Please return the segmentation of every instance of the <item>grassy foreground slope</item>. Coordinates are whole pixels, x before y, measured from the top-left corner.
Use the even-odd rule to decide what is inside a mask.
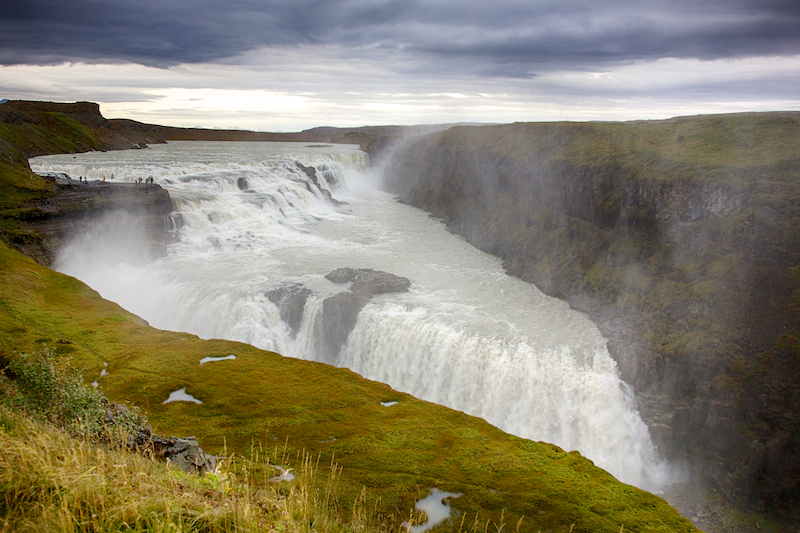
[[[71,436],[66,432],[13,408],[2,406],[0,410],[0,520],[4,531],[48,533],[118,531],[167,533],[177,531],[213,531],[218,532],[279,530],[288,533],[314,530],[326,533],[350,531],[363,522],[356,513],[354,522],[342,524],[339,517],[328,516],[317,498],[302,486],[297,490],[276,486],[259,489],[236,476],[226,461],[225,468],[201,477],[188,474],[138,454],[97,445]]]
[[[145,409],[159,434],[196,435],[206,451],[222,453],[223,448],[246,456],[253,449],[276,447],[287,460],[284,465],[299,469],[303,449],[324,465],[336,461],[343,469],[335,502],[343,512],[350,509],[364,490],[386,523],[394,526],[408,516],[415,500],[434,487],[464,493],[452,504],[470,524],[475,520],[514,524],[524,515],[520,531],[568,531],[617,532],[623,524],[630,531],[694,531],[693,526],[660,498],[619,482],[578,454],[507,435],[479,419],[399,393],[385,385],[365,380],[346,370],[284,357],[242,344],[225,341],[203,341],[189,334],[158,331],[76,280],[47,269],[0,244],[0,352],[33,351],[46,346],[71,359],[89,380],[97,376],[102,390],[113,400],[127,400]],[[181,402],[162,404],[170,392],[183,388],[204,404]],[[203,357],[236,355],[236,359],[199,365]],[[388,400],[400,402],[390,408],[380,405]],[[104,367],[109,374],[99,378]]]

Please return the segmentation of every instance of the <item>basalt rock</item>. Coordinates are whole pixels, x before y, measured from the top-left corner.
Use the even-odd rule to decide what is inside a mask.
[[[154,458],[166,461],[187,473],[201,475],[215,470],[217,457],[206,454],[193,436],[182,438],[172,436],[166,439],[151,434],[143,433],[134,436],[132,447],[150,452]]]
[[[267,298],[279,308],[281,318],[290,328],[293,338],[297,334],[301,325],[305,307],[308,297],[312,294],[311,290],[306,288],[299,284],[290,284],[277,287],[270,290],[266,294]]]
[[[313,184],[316,190],[331,204],[338,207],[339,206],[347,205],[347,203],[334,199],[329,190],[322,187],[318,177],[316,168],[306,166],[298,162],[295,162],[296,166],[308,176]],[[308,190],[313,193],[314,191],[310,183],[306,183]]]
[[[112,235],[115,242],[136,253],[143,260],[153,260],[166,254],[166,246],[177,238],[175,232],[181,225],[181,219],[173,213],[173,205],[168,192],[157,184],[150,185],[101,181],[74,180],[65,174],[44,175],[58,186],[59,192],[51,198],[22,205],[19,210],[18,219],[22,228],[28,231],[28,238],[19,237],[10,244],[45,266],[51,266],[57,251],[71,239],[80,236],[89,240],[99,239],[101,235]]]
[[[407,292],[410,286],[410,281],[406,278],[397,276],[389,273],[367,269],[339,268],[324,276],[335,283],[352,283],[349,291],[343,291],[324,300],[323,305],[322,330],[323,348],[326,354],[326,360],[330,363],[334,363],[339,351],[354,327],[359,313],[363,308],[374,296],[388,293]]]
[[[215,470],[216,457],[206,454],[199,445],[194,436],[182,438],[172,436],[168,438],[162,438],[152,432],[152,427],[148,424],[135,427],[129,434],[126,444],[128,449],[148,455],[158,460],[166,461],[187,473],[202,475]],[[104,418],[104,423],[108,428],[120,425],[121,421],[129,417],[130,411],[128,407],[120,403],[107,402],[107,407]]]

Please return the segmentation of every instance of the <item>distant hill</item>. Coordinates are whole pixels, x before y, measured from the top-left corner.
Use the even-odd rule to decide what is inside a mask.
[[[9,159],[18,162],[47,153],[70,153],[97,150],[129,149],[144,144],[157,144],[172,140],[290,142],[327,142],[365,145],[374,139],[407,135],[429,133],[448,129],[453,124],[410,126],[367,126],[350,128],[318,127],[295,133],[279,133],[232,130],[170,127],[143,123],[127,119],[107,119],[100,114],[99,104],[88,102],[63,103],[13,100],[0,103],[0,126],[4,127],[4,135],[0,135],[0,159]],[[29,138],[24,142],[15,142],[12,127]]]

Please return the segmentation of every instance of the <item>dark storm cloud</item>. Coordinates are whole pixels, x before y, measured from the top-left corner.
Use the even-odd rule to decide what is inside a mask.
[[[539,70],[668,57],[710,59],[800,53],[800,1],[721,0],[717,1],[647,1],[609,0],[605,2],[529,1],[507,1],[315,0],[138,0],[130,3],[119,0],[11,0],[0,14],[0,64],[49,64],[67,61],[130,62],[159,66],[227,60],[254,49],[318,45],[341,47],[362,54],[412,61],[419,68],[442,68],[488,76],[531,77]]]

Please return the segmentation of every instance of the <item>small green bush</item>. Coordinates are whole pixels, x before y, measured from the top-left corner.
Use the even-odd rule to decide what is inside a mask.
[[[128,434],[136,429],[145,427],[147,423],[146,417],[134,406],[112,406],[101,392],[90,386],[85,385],[81,373],[71,367],[67,361],[59,357],[50,348],[30,354],[18,353],[3,357],[2,374],[4,399],[11,407],[25,411],[32,417],[49,422],[73,435],[98,440],[126,438]],[[106,417],[110,409],[113,416]]]

